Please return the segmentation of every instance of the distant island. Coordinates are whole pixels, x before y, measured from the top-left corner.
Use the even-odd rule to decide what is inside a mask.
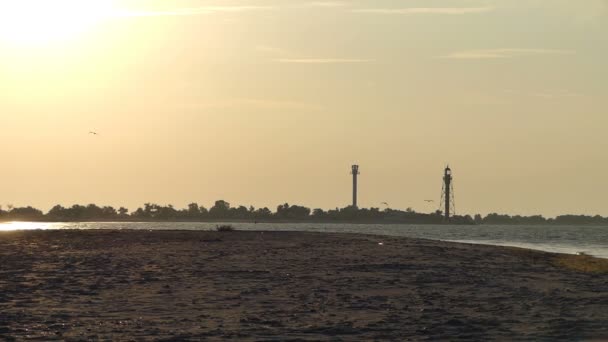
[[[57,205],[46,213],[33,207],[15,207],[9,206],[5,209],[0,206],[0,222],[17,221],[56,222],[106,221],[121,222],[212,222],[227,221],[250,222],[302,222],[335,223],[420,224],[491,225],[608,225],[608,218],[600,216],[564,215],[553,218],[546,218],[540,215],[530,216],[512,216],[493,213],[485,216],[479,215],[452,216],[449,222],[446,221],[442,212],[438,211],[429,214],[416,212],[410,208],[403,210],[372,208],[360,208],[352,206],[330,210],[316,209],[312,210],[304,206],[285,204],[279,205],[274,212],[267,207],[259,208],[240,206],[234,207],[224,200],[219,200],[208,209],[193,202],[183,209],[177,209],[171,205],[164,206],[148,203],[132,212],[123,207],[116,209],[110,206],[101,207],[94,204],[65,207]]]

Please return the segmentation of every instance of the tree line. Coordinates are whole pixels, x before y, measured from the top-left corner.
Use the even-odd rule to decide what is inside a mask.
[[[65,207],[58,204],[46,213],[33,207],[15,207],[9,206],[5,209],[0,206],[0,221],[39,221],[62,222],[97,221],[189,221],[195,222],[216,221],[289,222],[346,222],[379,223],[434,224],[446,223],[441,210],[429,214],[416,212],[409,208],[405,210],[347,207],[328,210],[318,209],[313,210],[304,206],[285,204],[280,205],[273,211],[266,207],[262,208],[239,206],[232,206],[224,200],[218,200],[210,209],[193,202],[183,209],[177,209],[171,205],[162,206],[157,204],[148,203],[132,212],[124,207],[98,206],[94,204]],[[608,218],[599,216],[564,215],[549,219],[539,215],[534,216],[504,215],[494,213],[485,216],[479,215],[472,216],[468,215],[451,217],[450,223],[469,225],[478,224],[501,225],[608,225]]]

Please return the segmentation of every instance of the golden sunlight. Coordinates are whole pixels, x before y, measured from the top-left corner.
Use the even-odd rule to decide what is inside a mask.
[[[18,45],[32,46],[45,45],[72,40],[89,31],[103,20],[111,15],[114,8],[112,0],[0,0],[0,42]]]

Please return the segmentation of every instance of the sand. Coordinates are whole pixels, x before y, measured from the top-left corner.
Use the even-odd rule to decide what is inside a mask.
[[[282,232],[250,232],[39,231],[0,233],[0,339],[65,340],[164,341],[235,340],[251,341],[388,340],[525,340],[536,341],[608,339],[608,276],[573,272],[553,265],[554,254],[506,248],[375,236]]]

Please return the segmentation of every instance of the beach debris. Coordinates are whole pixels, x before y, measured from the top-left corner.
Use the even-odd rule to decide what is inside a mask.
[[[220,232],[230,232],[235,231],[235,228],[231,225],[217,225],[216,228],[217,231]]]
[[[384,243],[383,242],[379,242],[378,245],[383,246],[384,246]]]

